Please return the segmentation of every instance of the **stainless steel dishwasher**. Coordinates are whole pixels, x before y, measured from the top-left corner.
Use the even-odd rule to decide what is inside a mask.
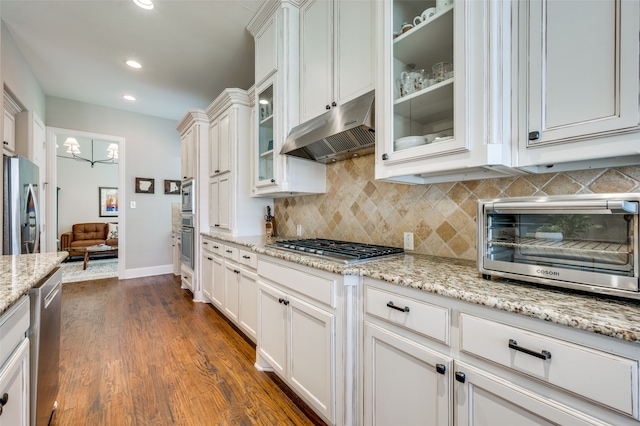
[[[40,285],[30,290],[31,316],[31,330],[30,334],[31,346],[30,392],[31,396],[31,424],[38,426],[48,425],[53,417],[57,404],[56,400],[59,382],[60,333],[61,321],[62,271],[58,267],[44,279]]]

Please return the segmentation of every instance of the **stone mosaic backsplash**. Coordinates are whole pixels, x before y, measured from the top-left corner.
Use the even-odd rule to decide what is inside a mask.
[[[403,247],[403,232],[414,232],[414,252],[432,255],[471,260],[476,260],[476,207],[478,199],[502,197],[560,195],[590,193],[640,192],[640,166],[588,170],[425,185],[405,185],[374,180],[374,155],[370,155],[327,165],[327,194],[276,199],[274,208],[279,235],[296,236],[296,225],[302,225],[302,236],[306,238],[326,238]]]

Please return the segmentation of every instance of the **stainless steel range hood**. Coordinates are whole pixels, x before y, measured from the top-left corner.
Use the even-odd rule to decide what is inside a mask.
[[[375,115],[374,100],[374,90],[345,104],[338,106],[315,118],[292,129],[286,140],[280,153],[323,163],[344,160],[353,157],[356,152],[360,155],[365,155],[374,152],[375,137],[374,126]]]

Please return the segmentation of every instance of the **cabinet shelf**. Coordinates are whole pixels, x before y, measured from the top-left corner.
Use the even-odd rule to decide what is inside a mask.
[[[271,115],[261,120],[259,124],[264,127],[271,128],[273,128],[273,115]]]
[[[262,157],[260,158],[272,156],[273,154],[273,149],[270,150],[266,151],[262,153],[261,152],[259,156]]]
[[[454,78],[449,79],[396,100],[394,103],[394,114],[411,120],[412,121],[424,124],[445,118],[453,116],[453,84]]]
[[[430,21],[418,25],[395,39],[393,43],[393,54],[394,58],[405,64],[414,63],[417,68],[423,68],[431,70],[432,66],[439,62],[445,61],[450,62],[453,50],[453,5],[449,9],[437,15]]]

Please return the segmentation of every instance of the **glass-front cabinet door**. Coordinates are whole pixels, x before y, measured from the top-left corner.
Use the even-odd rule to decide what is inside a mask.
[[[256,114],[258,119],[258,149],[257,174],[259,183],[272,184],[274,181],[274,106],[273,85],[270,85],[258,94],[258,101]]]
[[[508,8],[496,2],[452,0],[396,0],[378,2],[378,76],[376,96],[376,178],[394,180],[410,183],[429,183],[487,177],[501,166],[510,165],[510,147],[500,136],[509,130],[500,128],[500,133],[487,130],[494,124],[504,126],[501,100],[509,82],[501,78],[502,73],[509,69],[509,64],[502,61],[502,55],[508,54],[508,49],[495,48],[494,39],[509,45],[500,31],[491,32],[492,25],[509,25]],[[504,166],[497,175],[507,172]]]

